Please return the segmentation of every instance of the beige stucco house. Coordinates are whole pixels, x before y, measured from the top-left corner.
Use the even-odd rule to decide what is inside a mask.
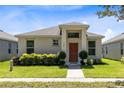
[[[124,54],[124,49],[123,51],[124,47],[124,33],[122,33],[118,35],[104,42],[103,41],[102,49],[103,53],[103,57],[117,60],[120,60],[121,58]]]
[[[0,31],[0,61],[5,60],[7,60],[14,56],[17,56],[18,48],[17,42],[17,38],[12,35],[9,34],[1,30]]]
[[[84,24],[75,22],[71,22],[71,23],[64,24],[60,24],[60,25],[48,28],[35,31],[31,32],[29,32],[22,34],[16,35],[17,38],[18,36],[18,42],[19,56],[26,52],[29,53],[57,53],[62,50],[66,52],[67,56],[66,58],[66,62],[68,62],[75,63],[80,61],[78,54],[81,50],[84,50],[88,51],[90,57],[97,58],[101,58],[102,56],[102,46],[101,41],[104,36],[88,32],[87,31],[89,27],[89,25]]]

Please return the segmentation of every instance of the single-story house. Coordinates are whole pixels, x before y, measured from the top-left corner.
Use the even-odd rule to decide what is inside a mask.
[[[103,41],[102,47],[103,53],[103,57],[117,60],[120,60],[121,58],[124,54],[124,49],[123,51],[124,47],[124,33],[122,33],[118,35],[104,42]]]
[[[5,60],[7,60],[14,56],[17,56],[18,49],[17,38],[12,35],[9,34],[1,30],[0,31],[0,61]]]
[[[73,63],[79,62],[79,53],[81,50],[85,50],[88,51],[89,56],[93,57],[94,58],[101,58],[102,56],[102,45],[101,41],[104,36],[89,32],[87,32],[89,25],[84,24],[76,22],[70,22],[72,23],[61,24],[57,26],[47,28],[31,32],[29,32],[22,34],[16,35],[17,38],[18,36],[18,42],[19,56],[23,54],[24,53],[57,53],[62,50],[63,51],[65,51],[67,56],[66,58],[66,62]]]

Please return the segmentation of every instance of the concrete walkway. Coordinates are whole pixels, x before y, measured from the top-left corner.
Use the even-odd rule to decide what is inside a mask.
[[[68,67],[67,78],[84,78],[84,75],[80,67],[80,65],[76,64],[78,65],[73,64],[75,65],[71,64],[73,65],[68,65]]]
[[[123,79],[113,78],[0,78],[0,82],[110,82],[123,81],[124,83],[124,77]]]

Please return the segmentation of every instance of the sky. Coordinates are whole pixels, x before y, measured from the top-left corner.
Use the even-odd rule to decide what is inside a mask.
[[[103,9],[99,6],[92,5],[92,6],[85,5],[81,6],[77,5],[62,6],[62,5],[55,6],[51,5],[52,6],[44,5],[45,6],[41,5],[25,5],[27,6],[22,5],[18,6],[12,5],[7,6],[5,5],[1,5],[0,8],[0,30],[2,30],[6,32],[14,35],[32,31],[58,25],[58,24],[72,22],[79,22],[90,25],[90,27],[88,30],[88,32],[92,32],[98,34],[104,35],[106,37],[102,40],[104,41],[109,39],[115,36],[124,32],[124,21],[121,21],[117,22],[117,19],[113,17],[106,17],[101,19],[100,20],[96,14],[97,10],[98,11]]]

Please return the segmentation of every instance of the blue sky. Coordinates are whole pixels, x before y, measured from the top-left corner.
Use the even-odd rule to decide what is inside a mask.
[[[22,6],[14,6],[10,5],[10,6],[1,5],[0,8],[0,29],[11,34],[18,34],[26,32],[34,31],[35,30],[49,27],[57,25],[62,23],[71,22],[73,21],[85,23],[90,25],[90,27],[87,31],[103,35],[107,38],[103,39],[106,40],[113,37],[114,36],[123,32],[124,32],[124,21],[117,22],[117,21],[118,20],[113,17],[106,17],[101,19],[100,20],[96,14],[96,11],[101,10],[101,7],[97,6],[86,6],[88,5],[81,6],[77,5],[77,6],[40,6],[35,5],[29,6],[20,5]]]

